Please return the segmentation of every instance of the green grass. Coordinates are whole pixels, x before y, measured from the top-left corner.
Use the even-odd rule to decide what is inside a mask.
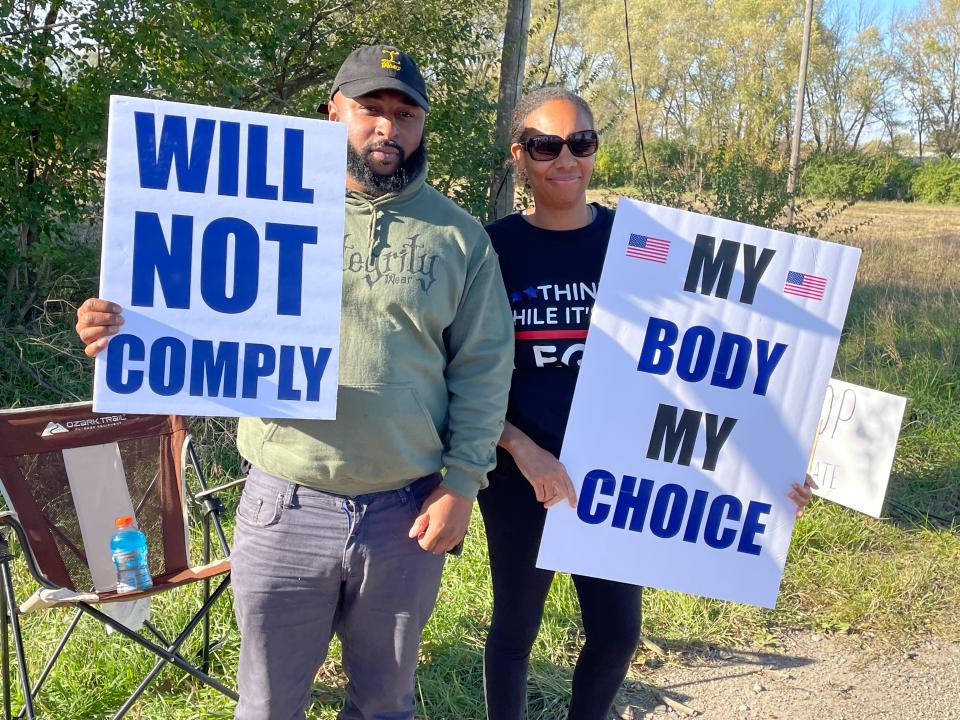
[[[776,610],[771,611],[662,591],[646,591],[644,599],[644,633],[668,650],[699,645],[767,643],[775,646],[784,632],[804,628],[827,632],[871,632],[882,642],[898,645],[928,632],[954,641],[960,638],[960,441],[960,208],[863,202],[839,219],[846,225],[872,220],[843,239],[865,249],[834,376],[910,397],[892,476],[885,519],[875,520],[818,499],[797,525]],[[475,516],[462,558],[449,559],[437,607],[425,634],[418,680],[419,717],[434,720],[482,718],[481,679],[483,640],[492,604],[482,526]],[[48,685],[40,706],[44,716],[69,719],[109,717],[152,664],[151,657],[85,619]],[[570,579],[560,576],[551,592],[541,633],[532,656],[528,716],[534,720],[561,717],[572,668],[583,635]],[[232,717],[232,703],[167,669],[129,715],[141,719]],[[66,610],[56,610],[23,617],[33,676],[71,616]],[[342,682],[336,644],[318,676],[309,718],[333,719],[340,702]],[[240,640],[227,603],[214,614],[214,635],[226,637],[212,669],[215,676],[232,680]],[[217,472],[236,472],[230,422],[204,421],[202,442]],[[169,633],[185,622],[198,591],[187,589],[157,598],[155,616]],[[32,589],[19,562],[17,584],[22,601]],[[639,682],[644,676],[643,649],[630,675]],[[628,683],[625,698],[643,691],[642,682]],[[197,637],[184,649],[185,654],[197,651]]]

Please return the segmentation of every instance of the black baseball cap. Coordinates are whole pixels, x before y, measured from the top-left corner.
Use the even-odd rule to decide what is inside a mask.
[[[342,64],[335,78],[330,94],[331,98],[338,90],[349,99],[381,90],[395,90],[403,93],[425,111],[430,111],[425,82],[414,60],[408,55],[395,47],[386,45],[370,45],[361,47],[351,53]]]

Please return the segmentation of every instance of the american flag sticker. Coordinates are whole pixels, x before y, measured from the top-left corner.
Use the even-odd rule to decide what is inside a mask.
[[[665,263],[669,253],[670,245],[670,241],[637,234],[631,234],[628,243],[626,250],[626,256],[633,258],[661,263]]]
[[[789,271],[787,275],[783,290],[784,294],[793,295],[815,300],[822,300],[827,283],[827,278],[799,272],[795,271]]]

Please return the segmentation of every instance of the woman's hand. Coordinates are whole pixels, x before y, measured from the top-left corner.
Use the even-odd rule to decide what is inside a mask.
[[[814,482],[811,476],[807,473],[803,487],[795,481],[792,485],[792,489],[788,492],[788,497],[797,505],[796,516],[798,518],[803,515],[804,510],[811,500],[813,496],[812,489],[818,489],[819,486]]]
[[[526,443],[521,443],[516,452],[512,454],[516,464],[535,491],[537,501],[542,503],[548,509],[566,498],[571,508],[576,507],[576,492],[565,468],[558,459],[529,439]]]
[[[542,502],[547,509],[566,499],[572,508],[576,506],[576,491],[563,464],[553,455],[539,446],[524,433],[507,421],[499,444],[510,453],[521,472],[534,489],[537,501]]]

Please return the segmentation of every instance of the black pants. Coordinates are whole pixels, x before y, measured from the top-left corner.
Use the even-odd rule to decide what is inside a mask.
[[[545,601],[555,573],[534,567],[546,512],[537,501],[532,487],[501,450],[501,463],[490,475],[490,486],[479,494],[478,500],[485,525],[490,559],[494,597],[493,616],[484,652],[484,689],[488,720],[523,720],[525,713],[527,676],[530,652],[540,627]],[[573,575],[585,632],[585,642],[577,661],[573,677],[569,720],[604,720],[625,677],[639,641],[641,628],[641,587],[617,582]]]

